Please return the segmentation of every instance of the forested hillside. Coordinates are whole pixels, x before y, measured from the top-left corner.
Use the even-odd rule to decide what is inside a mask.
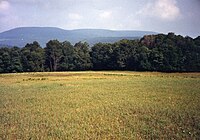
[[[145,36],[139,40],[123,40],[113,43],[98,43],[89,48],[88,42],[79,42],[74,45],[67,41],[61,42],[57,40],[51,40],[47,43],[45,48],[42,48],[38,42],[28,43],[25,47],[21,48],[15,47],[10,48],[8,47],[0,47],[0,73],[17,72],[26,72],[49,71],[57,71],[80,70],[123,70],[146,71],[180,72],[195,72],[200,71],[200,36],[194,39],[188,36],[184,37],[173,33],[169,33],[166,35],[162,34],[154,35],[149,35]]]
[[[24,47],[27,43],[31,42],[36,41],[40,44],[41,47],[45,47],[47,42],[52,39],[56,39],[60,41],[64,41],[67,39],[70,43],[74,44],[78,42],[79,41],[87,41],[88,44],[93,45],[96,43],[100,42],[109,43],[113,43],[121,39],[136,39],[140,38],[145,35],[156,34],[158,33],[154,32],[148,31],[126,30],[116,30],[96,29],[83,29],[69,30],[65,30],[60,28],[50,27],[19,27],[21,28],[16,28],[0,33],[0,44],[4,44],[9,46],[13,46]]]

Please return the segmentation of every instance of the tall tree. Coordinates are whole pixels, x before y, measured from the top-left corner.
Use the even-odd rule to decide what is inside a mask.
[[[200,71],[200,37],[195,38],[178,36],[173,33],[169,33],[166,35],[162,34],[154,35],[148,35],[139,40],[123,40],[116,42],[112,44],[108,43],[97,43],[90,49],[88,44],[85,42],[78,42],[73,47],[69,41],[60,42],[57,40],[50,40],[44,49],[40,47],[39,43],[35,41],[34,43],[28,44],[22,49],[16,47],[10,48],[6,47],[0,48],[0,73],[7,72],[35,71],[54,71],[77,70],[89,70],[93,68],[95,70],[142,70],[161,71],[170,72],[177,71],[181,72],[188,71]]]
[[[77,43],[76,43],[74,47],[75,51],[75,57],[74,62],[75,66],[75,70],[87,70],[92,68],[92,64],[90,54],[89,48],[89,44],[86,42],[79,42]]]
[[[58,66],[60,61],[63,56],[62,50],[62,46],[60,42],[57,40],[50,40],[46,45],[45,51],[46,61],[46,67],[51,71],[57,71]]]
[[[62,49],[62,54],[60,59],[59,64],[58,70],[60,71],[73,70],[75,69],[74,58],[75,60],[75,52],[74,48],[70,42],[66,41],[65,41],[61,43]]]
[[[22,72],[23,71],[23,67],[21,61],[21,49],[17,47],[13,47],[13,49],[12,47],[10,52],[11,62],[11,72]]]
[[[138,41],[136,40],[126,40],[124,39],[119,41],[115,43],[114,44],[114,56],[116,60],[113,60],[116,62],[112,62],[117,64],[116,68],[120,70],[131,70],[131,69],[133,70],[135,66],[135,60],[134,58],[136,54],[136,50],[138,46]]]
[[[21,51],[22,57],[23,72],[24,71],[44,71],[44,52],[43,48],[41,48],[38,42],[34,41],[33,43],[27,44],[26,45]]]
[[[104,43],[99,43],[95,44],[92,48],[92,52],[91,52],[93,67],[96,70],[111,70],[115,68],[116,66],[115,60],[117,60],[114,57],[114,46],[112,44]]]
[[[0,72],[2,73],[6,73],[11,72],[11,64],[10,49],[5,47],[4,48],[0,48]]]
[[[199,36],[195,38],[194,41],[196,45],[196,46],[200,47],[200,36]]]
[[[151,66],[150,61],[149,63],[149,58],[150,52],[149,48],[145,46],[140,46],[139,48],[138,46],[136,53],[137,51],[137,58],[138,68],[136,69],[141,70],[143,71],[144,70],[150,70]]]

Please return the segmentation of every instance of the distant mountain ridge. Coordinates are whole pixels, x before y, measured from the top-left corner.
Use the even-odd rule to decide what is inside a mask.
[[[24,47],[27,43],[31,43],[34,41],[38,41],[42,47],[45,47],[47,42],[50,40],[54,39],[58,39],[59,41],[63,41],[67,40],[73,44],[80,41],[86,41],[91,45],[92,45],[99,42],[108,43],[112,43],[122,39],[135,39],[143,37],[144,35],[157,34],[156,32],[146,31],[126,30],[116,30],[96,29],[85,29],[65,30],[60,28],[52,27],[19,27],[21,28],[16,28],[0,33],[0,44],[8,45],[9,46],[13,46]]]

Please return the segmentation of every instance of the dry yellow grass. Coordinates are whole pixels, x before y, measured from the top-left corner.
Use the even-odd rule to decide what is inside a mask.
[[[200,73],[173,73],[169,74],[165,73],[147,72],[125,72],[118,71],[114,72],[67,72],[43,73],[0,74],[0,139],[198,139],[200,135]]]

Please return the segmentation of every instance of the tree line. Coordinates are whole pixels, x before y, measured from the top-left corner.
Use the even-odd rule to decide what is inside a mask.
[[[179,72],[200,72],[200,36],[194,39],[188,36],[184,37],[180,35],[176,35],[173,33],[169,33],[166,35],[162,34],[154,35],[147,35],[139,40],[121,40],[117,42],[113,43],[98,43],[89,48],[88,42],[79,42],[74,45],[67,41],[61,42],[57,40],[51,40],[47,43],[45,48],[42,48],[36,40],[35,42],[26,44],[24,48],[12,47],[0,47],[0,73],[19,72],[61,71],[98,70],[122,70],[145,71]]]

